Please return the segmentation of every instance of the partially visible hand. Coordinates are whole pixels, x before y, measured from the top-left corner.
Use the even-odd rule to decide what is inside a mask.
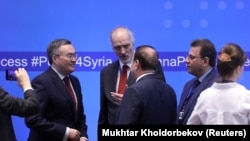
[[[123,97],[123,94],[119,94],[114,92],[109,92],[111,93],[111,97],[112,97],[115,103],[115,104],[120,105],[121,102]]]
[[[18,83],[18,85],[24,89],[27,88],[31,88],[31,85],[29,76],[27,72],[24,68],[17,68],[19,69],[15,70],[15,75],[17,79]]]
[[[81,134],[78,130],[71,128],[69,128],[69,133],[68,138],[73,141],[79,141],[80,140],[80,136]]]

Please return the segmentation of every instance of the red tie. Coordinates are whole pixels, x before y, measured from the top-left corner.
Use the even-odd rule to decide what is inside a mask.
[[[127,65],[123,65],[121,75],[120,73],[120,78],[118,88],[118,92],[119,94],[123,94],[126,88],[127,74],[127,70],[128,66]]]
[[[62,80],[65,82],[65,86],[66,85],[72,99],[73,101],[75,111],[76,109],[76,102],[73,90],[70,84],[69,78],[67,77],[66,77]]]

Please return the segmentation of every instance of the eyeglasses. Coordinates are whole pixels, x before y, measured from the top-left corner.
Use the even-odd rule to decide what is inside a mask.
[[[203,57],[198,57],[191,55],[187,55],[186,58],[192,60],[196,58],[205,58]]]
[[[66,55],[54,54],[57,56],[63,56],[68,57],[66,58],[73,60],[71,59],[76,59],[77,58],[77,54],[74,54],[70,53]]]

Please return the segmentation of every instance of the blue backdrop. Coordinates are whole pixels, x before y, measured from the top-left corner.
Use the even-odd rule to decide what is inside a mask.
[[[96,0],[55,0],[51,1],[41,0],[31,1],[33,0],[14,0],[10,1],[4,0],[0,0],[0,39],[1,43],[0,52],[0,85],[12,94],[18,97],[23,97],[21,89],[18,87],[16,82],[5,80],[5,69],[10,68],[14,68],[22,66],[28,69],[31,79],[46,69],[48,65],[45,51],[49,42],[56,38],[67,38],[71,40],[80,56],[75,75],[79,77],[83,90],[83,100],[87,119],[89,138],[92,141],[97,141],[97,122],[99,110],[99,70],[104,66],[111,62],[115,57],[109,42],[109,33],[115,26],[122,25],[129,27],[134,33],[136,46],[143,44],[149,44],[155,46],[159,52],[165,74],[167,82],[172,85],[176,92],[179,100],[182,89],[186,81],[193,77],[186,72],[184,61],[185,56],[189,50],[191,41],[196,38],[208,38],[213,41],[218,51],[225,43],[231,42],[235,42],[245,49],[249,57],[250,17],[250,1],[246,0],[215,0],[211,1],[205,0],[195,0],[191,1],[175,0],[146,0],[142,1],[128,0],[110,0],[106,1]],[[29,130],[25,125],[23,118],[13,116],[13,122],[18,141],[26,141]],[[250,83],[248,82],[250,77],[250,64],[249,59],[245,65],[245,70],[239,82],[250,89]]]

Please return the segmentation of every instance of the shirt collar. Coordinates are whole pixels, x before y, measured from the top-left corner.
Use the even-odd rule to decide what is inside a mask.
[[[63,77],[67,77],[61,74],[52,66],[51,67],[56,73],[60,78],[62,80],[65,78]]]
[[[121,71],[123,66],[123,65],[127,65],[129,68],[130,70],[132,63],[130,62],[126,64],[123,64],[119,59],[120,69]]]
[[[153,72],[151,72],[143,74],[136,79],[136,83],[137,82],[143,77],[147,75],[153,74]]]
[[[209,70],[200,77],[198,78],[201,83],[205,77],[211,72],[213,68],[210,68]]]

